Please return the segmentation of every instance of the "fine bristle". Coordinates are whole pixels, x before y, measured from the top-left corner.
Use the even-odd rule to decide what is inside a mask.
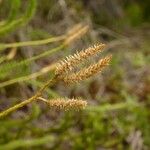
[[[112,56],[110,55],[111,56],[106,56],[106,57],[98,61],[98,63],[96,63],[92,65],[91,64],[88,68],[84,68],[80,70],[80,71],[76,73],[71,73],[73,74],[64,77],[63,80],[65,83],[73,83],[78,82],[82,80],[84,80],[92,76],[97,73],[102,71],[102,69],[103,69],[108,65],[110,61]]]
[[[47,104],[52,108],[58,110],[66,110],[64,111],[73,110],[78,110],[76,111],[84,109],[86,107],[87,103],[85,100],[79,99],[72,99],[58,98],[60,99],[56,99],[48,101],[47,100]]]
[[[66,59],[65,59],[57,64],[57,65],[55,73],[57,75],[61,75],[70,71],[78,64],[79,64],[85,60],[89,57],[94,55],[97,54],[97,53],[102,51],[105,46],[105,44],[99,44],[95,45],[79,52],[78,52],[73,55],[69,55],[71,56],[66,57]]]

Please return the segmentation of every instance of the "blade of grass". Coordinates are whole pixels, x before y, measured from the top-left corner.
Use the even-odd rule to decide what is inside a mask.
[[[22,42],[10,43],[6,44],[8,43],[0,43],[0,49],[1,51],[7,48],[14,48],[18,47],[31,46],[35,46],[42,45],[54,42],[57,42],[65,39],[65,37],[63,34],[62,36],[54,37],[41,40],[31,41]]]
[[[102,112],[111,111],[123,109],[134,107],[137,107],[139,105],[135,102],[121,102],[123,103],[111,104],[107,104],[100,106],[89,106],[85,109],[88,111],[97,112]]]
[[[9,63],[5,64],[0,66],[0,72],[6,72],[11,70],[17,67],[21,67],[21,66],[30,64],[31,62],[47,56],[52,54],[64,48],[65,48],[65,44],[64,46],[63,44],[59,46],[49,50],[47,50],[44,52],[40,54],[27,59],[23,60],[19,62],[17,62],[11,65],[11,63],[9,66]]]
[[[3,26],[5,27],[1,27],[0,30],[0,36],[5,34],[11,31],[16,29],[17,27],[25,24],[29,22],[28,21],[32,18],[35,13],[37,4],[37,1],[35,0],[30,0],[30,2],[28,2],[28,6],[24,15],[18,19],[14,20],[16,19],[14,19],[6,25]]]
[[[20,77],[6,81],[0,83],[0,88],[11,85],[11,84],[18,83],[31,80],[32,79],[34,79],[51,71],[54,70],[55,66],[55,64],[51,64],[53,65],[49,65],[43,68],[39,71],[25,76]]]
[[[20,139],[12,141],[9,143],[2,145],[0,145],[0,150],[9,150],[7,149],[11,150],[19,148],[28,148],[38,146],[49,143],[53,143],[53,142],[55,139],[55,137],[51,135],[46,135],[46,136],[38,138],[32,139],[28,139],[26,140]]]

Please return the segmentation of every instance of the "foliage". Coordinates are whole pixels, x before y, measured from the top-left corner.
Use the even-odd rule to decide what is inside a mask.
[[[76,86],[73,85],[68,87],[61,83],[46,89],[44,96],[49,99],[65,96],[72,98],[78,96],[88,100],[89,106],[86,110],[78,112],[68,111],[70,112],[60,112],[52,110],[42,104],[34,103],[23,108],[6,118],[0,120],[0,149],[45,149],[104,149],[149,149],[150,145],[150,131],[149,122],[150,112],[149,108],[150,100],[150,90],[149,64],[150,60],[149,51],[149,35],[148,31],[149,23],[149,0],[139,1],[140,0],[131,1],[129,0],[122,2],[114,0],[110,3],[106,0],[102,2],[94,1],[70,1],[68,0],[56,2],[53,0],[36,1],[38,0],[24,1],[18,0],[6,1],[2,0],[0,3],[0,18],[1,20],[0,25],[0,111],[4,110],[26,98],[34,95],[35,91],[44,85],[46,80],[50,79],[53,75],[53,65],[63,56],[73,52],[73,49],[80,49],[84,45],[88,45],[96,41],[107,43],[106,53],[110,51],[113,55],[112,62],[108,69],[103,74]],[[73,44],[74,40],[66,45],[64,44],[68,37],[71,25],[82,21],[86,24],[90,25],[90,31],[82,38]],[[89,61],[97,60],[97,56],[96,58]]]

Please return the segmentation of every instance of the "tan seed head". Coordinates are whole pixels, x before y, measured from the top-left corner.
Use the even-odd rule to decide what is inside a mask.
[[[85,108],[87,104],[88,103],[84,100],[78,99],[68,99],[60,98],[58,99],[47,101],[47,103],[50,107],[55,109],[58,110],[66,110],[64,111],[73,110],[81,110]]]
[[[61,76],[66,73],[70,71],[78,64],[79,64],[91,56],[92,56],[98,53],[99,52],[101,52],[105,46],[105,44],[99,44],[95,45],[86,49],[76,53],[73,55],[67,56],[65,60],[61,61],[57,64],[55,74],[59,76],[59,75]]]
[[[88,68],[84,68],[80,70],[80,71],[76,73],[72,73],[71,75],[66,76],[62,79],[65,83],[70,84],[68,83],[73,83],[81,81],[86,79],[92,76],[97,73],[102,71],[102,69],[103,69],[108,65],[110,61],[112,56],[110,55],[111,56],[106,56],[106,57],[100,60],[96,63],[92,65],[91,64]]]

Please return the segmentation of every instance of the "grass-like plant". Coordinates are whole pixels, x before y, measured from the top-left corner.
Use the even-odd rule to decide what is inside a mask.
[[[30,2],[28,2],[28,6],[27,6],[26,10],[23,15],[22,15],[18,18],[17,19],[17,15],[20,14],[19,9],[20,9],[21,1],[19,0],[14,0],[9,2],[11,6],[10,12],[9,13],[8,18],[0,23],[0,36],[5,35],[10,32],[14,30],[18,27],[22,25],[24,25],[28,23],[35,13],[37,4],[37,1],[35,0],[30,0]],[[1,45],[0,48],[1,50]]]
[[[67,57],[63,60],[43,68],[38,72],[31,74],[19,77],[20,78],[14,78],[0,83],[0,88],[19,82],[26,81],[30,79],[33,79],[50,71],[53,70],[55,71],[54,76],[43,85],[41,87],[32,97],[7,109],[0,113],[0,118],[4,117],[22,107],[34,101],[41,101],[48,105],[49,107],[54,108],[61,110],[73,110],[71,109],[77,110],[84,109],[87,104],[87,101],[77,98],[72,99],[64,98],[60,98],[52,99],[49,101],[43,98],[43,92],[49,87],[55,84],[59,81],[63,81],[64,83],[69,84],[82,81],[88,78],[101,71],[104,67],[108,65],[111,58],[111,56],[108,56],[100,60],[96,63],[87,67],[78,69],[78,65],[99,52],[101,52],[105,46],[104,44],[98,44],[76,53]],[[52,37],[44,39],[32,41],[28,41],[11,43],[0,43],[0,52],[2,52],[6,49],[11,49],[10,53],[6,56],[1,56],[0,61],[1,64],[0,69],[1,74],[0,75],[0,79],[3,79],[10,75],[10,73],[14,68],[17,73],[17,68],[23,68],[24,66],[28,66],[34,61],[43,58],[63,49],[73,41],[79,38],[86,33],[89,27],[85,25],[81,24],[77,24],[70,30],[66,34],[55,37]],[[7,19],[0,23],[1,28],[0,29],[0,35],[6,34],[14,30],[19,26],[27,23],[32,17],[34,15],[37,3],[36,0],[32,0],[28,4],[25,12],[22,16],[18,18],[17,14],[21,6],[21,0],[15,0],[10,3],[11,7],[9,14]],[[60,45],[52,49],[47,50],[35,56],[20,61],[16,61],[12,60],[16,52],[19,47],[34,46],[49,44],[56,42],[60,42]],[[74,73],[75,68],[80,70],[75,72]]]
[[[62,42],[58,46],[51,49],[48,49],[41,53],[35,56],[33,56],[29,58],[19,61],[13,61],[6,62],[8,61],[6,56],[4,57],[2,57],[1,63],[4,62],[0,67],[0,73],[1,71],[0,78],[5,78],[8,73],[13,69],[21,68],[28,65],[32,62],[50,55],[63,49],[69,44],[73,41],[79,38],[87,32],[88,28],[88,26],[87,25],[77,24],[72,28],[65,34],[60,36],[54,37],[49,38],[40,40],[32,41],[21,42],[11,43],[0,43],[0,47],[1,51],[3,51],[7,48],[15,48],[29,46],[35,46],[52,43],[57,42]],[[5,86],[10,85],[10,83],[14,83],[14,81],[19,81],[16,79],[12,81],[4,82],[0,84],[0,87],[4,87]]]
[[[59,81],[62,81],[68,84],[75,83],[73,82],[78,82],[90,77],[99,72],[108,65],[111,59],[111,55],[99,60],[98,62],[94,64],[89,66],[90,67],[80,68],[80,70],[76,72],[74,72],[75,67],[76,69],[78,68],[78,64],[83,63],[83,61],[96,54],[104,48],[104,44],[97,44],[99,45],[94,45],[94,46],[76,53],[76,54],[68,56],[67,58],[62,61],[58,62],[56,65],[55,73],[54,77],[53,77],[44,84],[44,86],[39,89],[35,95],[28,99],[7,109],[0,113],[0,118],[4,117],[22,107],[34,101],[41,100],[41,101],[46,103],[49,106],[53,108],[68,110],[73,109],[77,110],[85,108],[86,104],[86,102],[80,99],[76,100],[75,99],[65,100],[63,98],[51,100],[50,102],[43,98],[42,96],[43,92],[46,88],[51,86],[55,84]]]

